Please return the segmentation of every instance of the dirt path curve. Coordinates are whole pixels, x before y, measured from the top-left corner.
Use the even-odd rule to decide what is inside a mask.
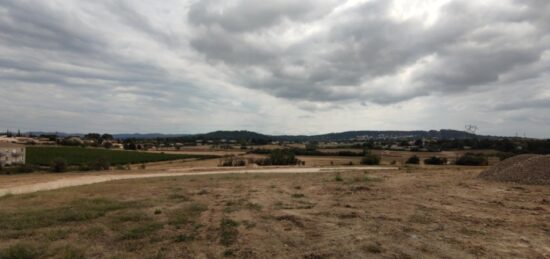
[[[352,170],[392,170],[399,169],[396,167],[360,166],[362,167],[328,167],[306,168],[297,167],[285,168],[254,169],[234,170],[225,170],[203,171],[196,172],[183,170],[179,171],[173,170],[169,172],[145,173],[130,173],[120,174],[112,173],[97,175],[87,175],[83,174],[75,175],[69,175],[60,179],[50,180],[46,179],[42,182],[37,182],[29,184],[22,184],[15,186],[9,186],[0,188],[0,197],[10,194],[21,194],[47,190],[51,190],[74,186],[77,186],[90,184],[118,180],[143,178],[166,177],[176,176],[199,175],[228,174],[263,173],[314,173],[331,171]]]

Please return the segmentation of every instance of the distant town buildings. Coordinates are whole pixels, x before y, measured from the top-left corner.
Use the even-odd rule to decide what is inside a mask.
[[[25,146],[9,142],[0,142],[0,165],[3,166],[17,164],[25,164],[26,155],[26,151]]]

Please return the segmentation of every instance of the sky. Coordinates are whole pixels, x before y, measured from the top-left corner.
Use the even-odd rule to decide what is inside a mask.
[[[151,1],[139,0],[0,0],[0,129],[10,129],[75,132],[146,133],[199,133],[217,130],[248,130],[271,134],[312,134],[354,130],[400,130],[463,129],[466,124],[478,125],[480,134],[550,138],[550,0],[367,0],[301,0],[262,1],[250,0]]]

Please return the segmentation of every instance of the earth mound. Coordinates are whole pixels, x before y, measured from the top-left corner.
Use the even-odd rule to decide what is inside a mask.
[[[550,155],[537,155],[528,154],[524,155],[520,155],[509,158],[497,164],[483,172],[479,176],[480,178],[488,180],[508,182],[513,182],[523,184],[550,185]]]

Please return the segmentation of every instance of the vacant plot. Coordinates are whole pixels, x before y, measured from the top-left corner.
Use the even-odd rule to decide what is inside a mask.
[[[222,257],[251,258],[469,258],[481,257],[502,258],[545,258],[550,256],[550,189],[546,186],[533,186],[477,180],[479,169],[448,169],[377,171],[279,175],[273,174],[242,174],[170,177],[141,180],[127,180],[0,198],[0,256],[27,255],[34,257],[79,258],[83,257],[114,258],[218,258]]]
[[[217,156],[207,155],[170,154],[153,153],[132,151],[113,150],[75,147],[31,147],[27,147],[27,155],[26,159],[28,164],[39,165],[49,165],[55,158],[65,158],[70,165],[80,165],[80,164],[93,162],[99,159],[105,159],[113,165],[140,163],[163,161],[192,158],[211,158]]]

